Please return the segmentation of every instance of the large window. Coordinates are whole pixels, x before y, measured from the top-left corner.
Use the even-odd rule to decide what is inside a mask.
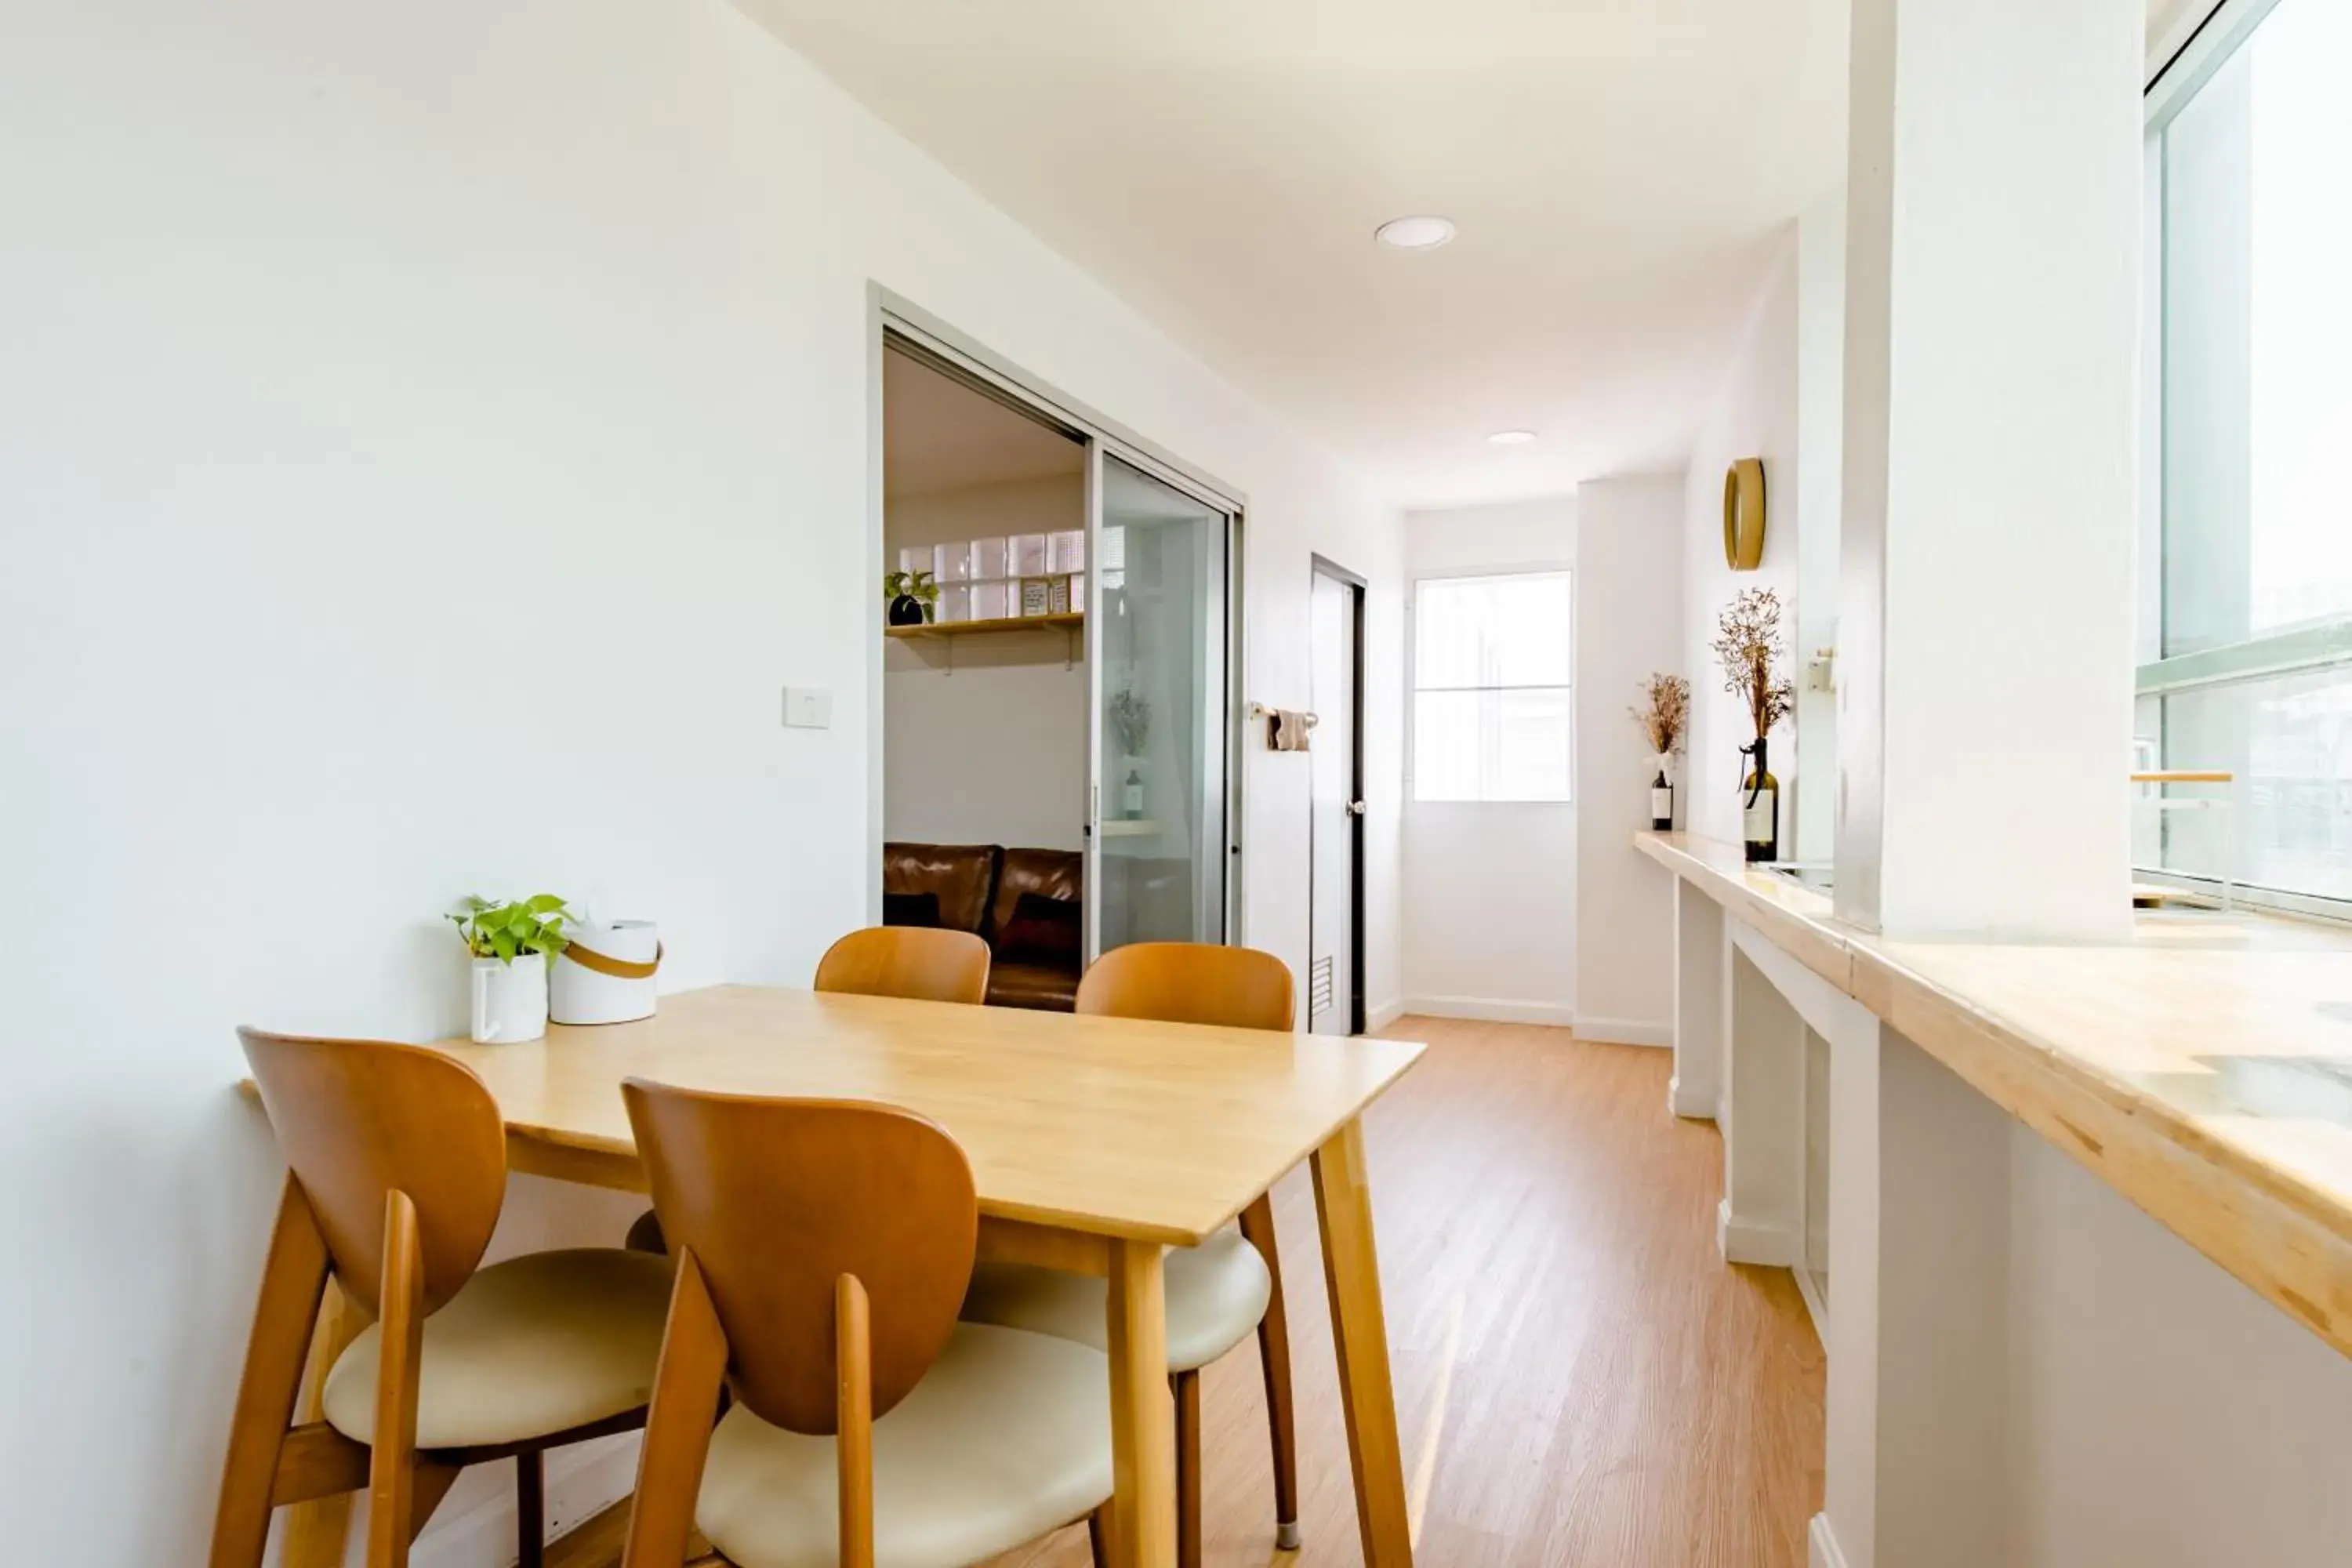
[[[2352,439],[2352,5],[2343,0],[2229,0],[2151,92],[2149,162],[2152,251],[2150,507],[2144,526],[2143,605],[2137,732],[2165,768],[2232,773],[2230,785],[2166,785],[2177,799],[2227,799],[2221,809],[2143,811],[2135,834],[2136,858],[2148,869],[2240,882],[2290,897],[2352,900],[2352,510],[2345,492]]]
[[[1571,797],[1571,581],[1567,572],[1531,572],[1499,575],[1423,579],[1416,586],[1414,618],[1413,788],[1421,801],[1564,802]]]

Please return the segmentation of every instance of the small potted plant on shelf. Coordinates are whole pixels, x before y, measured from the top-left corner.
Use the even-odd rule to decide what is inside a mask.
[[[526,900],[499,904],[469,895],[447,916],[456,925],[473,961],[470,977],[471,1037],[477,1043],[512,1043],[540,1038],[545,1032],[548,1020],[548,972],[566,943],[565,928],[572,918],[562,898],[544,893]]]
[[[934,573],[919,570],[898,570],[887,574],[885,580],[885,592],[888,596],[887,625],[897,626],[929,624],[935,619],[939,588]]]
[[[1726,691],[1742,700],[1748,710],[1756,739],[1739,751],[1752,759],[1741,784],[1742,833],[1747,861],[1768,862],[1780,858],[1778,782],[1768,767],[1769,733],[1787,717],[1793,706],[1793,682],[1778,672],[1786,658],[1778,594],[1769,589],[1747,589],[1722,613],[1713,647],[1724,668]]]
[[[1651,811],[1653,830],[1672,831],[1674,803],[1671,773],[1673,754],[1679,750],[1688,723],[1691,694],[1689,682],[1684,678],[1661,672],[1650,676],[1643,686],[1644,701],[1630,710],[1643,730],[1657,761],[1651,788]]]

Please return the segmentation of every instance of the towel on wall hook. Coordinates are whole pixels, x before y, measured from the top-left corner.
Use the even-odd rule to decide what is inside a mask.
[[[1306,752],[1309,750],[1311,730],[1317,722],[1317,715],[1297,710],[1276,709],[1268,711],[1269,749],[1280,752]]]

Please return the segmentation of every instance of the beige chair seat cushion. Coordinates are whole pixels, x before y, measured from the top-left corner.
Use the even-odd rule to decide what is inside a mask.
[[[478,1270],[423,1327],[416,1437],[421,1449],[502,1445],[541,1437],[622,1414],[648,1402],[663,1333],[673,1274],[668,1258],[602,1247],[530,1254]],[[372,1435],[380,1348],[380,1329],[371,1324],[338,1360],[322,1390],[322,1415],[339,1432],[364,1443]]]
[[[1107,1356],[1066,1341],[982,1325],[958,1324],[941,1354],[909,1395],[874,1426],[876,1568],[963,1568],[1085,1517],[1108,1500],[1113,1489]],[[743,1568],[835,1568],[838,1539],[836,1447],[834,1437],[796,1435],[770,1425],[739,1404],[712,1434],[697,1510],[697,1525],[728,1561]]]
[[[1190,1372],[1218,1359],[1255,1331],[1268,1307],[1273,1282],[1261,1257],[1235,1226],[1225,1226],[1200,1247],[1171,1248],[1164,1263],[1169,1371]],[[961,1312],[966,1321],[1018,1328],[1108,1349],[1107,1282],[1100,1279],[1027,1265],[985,1264],[977,1268]]]

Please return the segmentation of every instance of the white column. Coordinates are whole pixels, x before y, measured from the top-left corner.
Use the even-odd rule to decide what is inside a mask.
[[[1843,918],[1899,936],[2116,937],[2127,931],[2134,537],[2137,521],[2144,0],[1853,0],[1838,716],[1837,908]],[[1878,1050],[1847,1050],[1833,1069],[1829,1474],[1814,1552],[1859,1568],[1937,1568],[2008,1562],[2020,1528],[2011,1494],[2011,1152],[2019,1133],[2002,1112],[1890,1029]]]
[[[1729,1037],[1725,1108],[1720,1122],[1725,1152],[1725,1192],[1717,1225],[1720,1247],[1727,1262],[1796,1267],[1803,1261],[1805,1178],[1804,1115],[1805,1024],[1794,1007],[1746,948],[1751,943],[1770,946],[1733,919],[1729,970]]]
[[[1837,905],[1843,917],[1899,935],[1989,933],[2061,938],[2117,935],[2126,928],[2140,248],[2142,0],[1853,0],[1852,37],[1846,357]]]
[[[1879,1057],[1874,1356],[1871,1422],[1874,1447],[1862,1474],[1829,1478],[1828,1505],[1849,1568],[1975,1568],[2014,1562],[2009,1551],[2013,1521],[2009,1478],[2011,1149],[2015,1125],[2000,1109],[1892,1028],[1884,1031]],[[1864,1529],[1849,1518],[1857,1481],[1871,1487]],[[1833,1289],[1844,1258],[1832,1258]]]
[[[1814,691],[1806,677],[1811,655],[1838,643],[1840,523],[1843,481],[1845,197],[1843,184],[1802,214],[1798,225],[1797,472],[1795,513],[1799,525],[1792,673],[1797,683],[1793,853],[1802,861],[1827,861],[1834,853],[1837,764],[1836,700],[1832,690]]]
[[[1675,1070],[1670,1084],[1670,1109],[1676,1117],[1717,1119],[1723,1092],[1727,1002],[1726,985],[1727,946],[1723,907],[1685,879],[1674,878],[1675,918],[1674,1047]]]

